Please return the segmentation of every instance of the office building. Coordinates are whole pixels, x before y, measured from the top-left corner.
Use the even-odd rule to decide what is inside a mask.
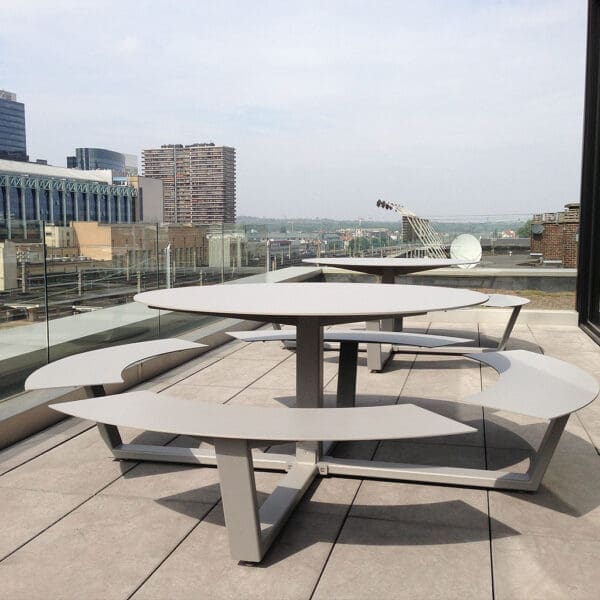
[[[133,186],[123,185],[113,185],[111,172],[107,170],[81,171],[62,167],[56,167],[26,162],[0,160],[0,239],[32,239],[40,235],[40,225],[42,221],[56,225],[66,226],[73,221],[97,221],[103,223],[131,223],[136,221],[140,213],[137,203],[137,191]]]
[[[137,161],[137,156],[100,148],[76,148],[75,156],[67,156],[67,167],[83,170],[110,169],[112,173],[114,183],[125,184],[127,176],[133,176],[138,174]]]
[[[190,145],[164,145],[157,149],[144,150],[142,156],[143,171],[145,176],[163,180],[164,198],[164,222],[203,224],[226,223],[235,223],[236,213],[235,149],[227,146],[216,146],[212,143],[199,143]]]
[[[20,161],[28,161],[26,146],[25,111],[24,104],[17,101],[15,93],[0,90],[0,159],[4,159]]]

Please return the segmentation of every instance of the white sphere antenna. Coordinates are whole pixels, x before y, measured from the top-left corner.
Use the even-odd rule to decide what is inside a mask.
[[[470,234],[461,234],[452,241],[450,248],[450,255],[452,259],[467,261],[472,261],[472,264],[457,265],[462,268],[474,268],[481,259],[482,255],[482,249],[479,240],[474,236]]]

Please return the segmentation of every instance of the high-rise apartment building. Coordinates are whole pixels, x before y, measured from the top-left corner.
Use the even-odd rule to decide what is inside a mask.
[[[217,223],[235,223],[236,213],[235,148],[225,146],[215,146],[212,142],[188,145],[164,145],[157,149],[143,150],[142,159],[144,176],[163,180],[164,199],[164,221],[174,223],[212,224]]]
[[[0,90],[0,158],[21,161],[28,161],[28,157],[26,148],[25,109],[23,103],[17,102],[15,93]]]

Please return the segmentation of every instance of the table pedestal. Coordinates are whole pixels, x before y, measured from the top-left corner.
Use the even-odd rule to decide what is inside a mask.
[[[369,343],[367,346],[367,365],[370,371],[379,372],[383,370],[387,362],[391,358],[393,351],[393,347],[388,345]],[[384,319],[377,321],[366,322],[366,329],[370,331],[402,331],[403,327],[403,317],[397,317],[390,319]],[[378,283],[395,284],[395,273],[391,270],[384,270],[382,274],[377,277]]]
[[[296,402],[298,408],[323,408],[323,328],[319,318],[311,317],[303,317],[298,319],[297,324],[296,351]],[[300,442],[297,445],[296,456],[297,462],[316,464],[321,459],[321,444],[313,442]]]

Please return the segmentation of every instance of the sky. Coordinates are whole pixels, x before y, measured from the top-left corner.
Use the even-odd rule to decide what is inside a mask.
[[[566,203],[579,201],[585,72],[586,4],[585,0],[429,0],[313,1],[103,0],[0,0],[0,88],[15,92],[26,108],[28,152],[32,161],[39,157],[61,166],[77,147],[101,147],[141,156],[141,150],[171,143],[212,142],[237,148],[237,214],[289,218],[393,218],[392,213],[375,208],[377,198],[403,205],[421,216],[463,218],[557,211]]]

